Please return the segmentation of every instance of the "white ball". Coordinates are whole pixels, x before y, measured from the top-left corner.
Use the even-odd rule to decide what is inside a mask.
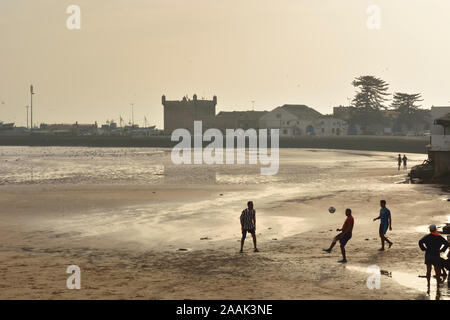
[[[333,213],[337,210],[332,206],[328,209],[330,213]]]

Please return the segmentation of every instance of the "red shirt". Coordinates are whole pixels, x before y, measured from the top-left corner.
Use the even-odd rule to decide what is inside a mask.
[[[352,216],[348,216],[344,223],[342,228],[343,232],[351,234],[353,229],[354,224],[354,220]],[[349,230],[345,232],[346,229],[348,229]]]

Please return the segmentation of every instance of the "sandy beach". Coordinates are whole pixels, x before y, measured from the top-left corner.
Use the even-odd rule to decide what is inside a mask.
[[[448,194],[437,186],[406,184],[406,170],[397,171],[394,153],[381,152],[303,149],[280,149],[280,172],[274,176],[260,176],[258,167],[249,165],[217,166],[176,166],[170,163],[170,148],[140,148],[0,147],[0,299],[437,299],[450,299],[447,283],[437,293],[434,279],[430,295],[426,294],[425,268],[417,242],[427,232],[426,226],[432,223],[441,225],[450,220]],[[248,200],[254,200],[257,217],[257,233],[260,253],[252,253],[251,238],[247,240],[244,254],[239,254],[240,229],[239,217]],[[355,221],[354,235],[347,245],[348,265],[339,264],[340,254],[338,246],[330,255],[321,251],[328,246],[345,219],[344,208],[352,208]],[[392,213],[393,229],[388,235],[395,245],[388,250],[379,253],[378,223],[371,220],[379,214],[379,199],[385,199]],[[369,276],[365,271],[370,265],[378,265],[388,276],[382,275],[380,290],[367,289],[366,281]],[[81,290],[66,289],[67,268],[70,264],[81,267]],[[409,166],[421,163],[426,158],[426,154],[408,154]],[[338,209],[333,215],[328,212],[329,205]]]

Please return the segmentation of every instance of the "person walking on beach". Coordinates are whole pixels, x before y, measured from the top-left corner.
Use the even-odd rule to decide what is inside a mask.
[[[426,274],[428,289],[430,286],[431,270],[433,265],[435,271],[438,284],[441,282],[441,260],[440,253],[446,251],[449,246],[449,244],[437,231],[436,225],[433,224],[429,226],[430,233],[419,240],[419,246],[422,251],[425,251],[425,263],[427,267],[427,274]]]
[[[397,157],[398,165],[398,170],[400,170],[402,162],[402,159],[401,154],[398,154],[398,159]]]
[[[343,225],[342,229],[337,229],[336,231],[340,232],[333,240],[329,248],[327,249],[323,249],[323,251],[330,253],[337,242],[338,241],[340,242],[340,246],[343,259],[338,261],[338,262],[343,263],[347,263],[345,247],[347,243],[351,238],[352,236],[352,232],[354,224],[354,220],[353,218],[351,209],[347,208],[349,209],[346,209],[345,213],[347,217]]]
[[[381,208],[380,211],[380,215],[376,218],[373,219],[373,221],[380,220],[379,233],[379,234],[381,241],[381,247],[378,251],[383,251],[385,248],[385,240],[388,244],[390,249],[393,243],[385,236],[389,227],[390,232],[391,230],[392,232],[392,221],[390,209],[386,208],[386,201],[381,199],[380,204]]]
[[[402,160],[403,162],[403,169],[406,169],[407,167],[407,161],[408,159],[404,153]]]
[[[260,252],[257,248],[256,231],[256,216],[255,211],[253,207],[253,203],[254,202],[250,201],[246,204],[248,208],[242,211],[242,213],[240,217],[241,227],[242,232],[241,245],[240,253],[243,253],[243,248],[246,237],[247,232],[251,233],[253,240],[254,248],[254,252]]]

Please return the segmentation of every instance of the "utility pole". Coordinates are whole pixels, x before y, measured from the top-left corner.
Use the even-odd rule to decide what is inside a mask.
[[[26,110],[26,128],[29,129],[29,106],[27,106],[29,105],[25,106]]]
[[[35,94],[34,90],[33,85],[30,85],[30,100],[31,116],[31,132],[33,129],[33,95]]]
[[[255,102],[256,101],[252,100],[252,111],[254,111],[254,106]]]

